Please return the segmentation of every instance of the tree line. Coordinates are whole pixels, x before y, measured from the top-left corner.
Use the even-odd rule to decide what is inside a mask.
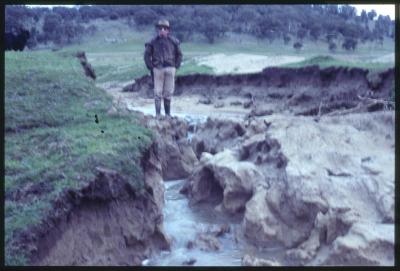
[[[210,44],[230,32],[247,34],[269,43],[279,39],[286,45],[292,44],[295,49],[300,49],[304,41],[325,41],[333,52],[339,45],[348,50],[355,50],[358,43],[373,42],[382,43],[385,37],[394,38],[394,21],[388,16],[379,15],[373,10],[369,12],[363,10],[360,15],[356,15],[356,9],[349,5],[328,5],[108,5],[76,6],[72,8],[61,7],[47,8],[29,8],[23,5],[7,5],[5,11],[5,27],[8,32],[17,31],[22,27],[30,31],[29,47],[33,48],[38,44],[50,42],[60,45],[65,45],[78,42],[82,39],[83,35],[92,34],[99,30],[94,26],[87,27],[86,24],[95,19],[112,20],[122,20],[131,26],[141,30],[155,23],[160,18],[164,18],[170,21],[174,34],[183,42],[192,41],[195,35],[202,35]]]

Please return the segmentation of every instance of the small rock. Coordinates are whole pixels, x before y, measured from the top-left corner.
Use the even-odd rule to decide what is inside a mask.
[[[191,240],[187,242],[186,247],[188,249],[192,249],[194,246],[194,242]]]
[[[241,264],[243,265],[241,266],[280,266],[282,265],[278,262],[271,260],[257,258],[253,256],[247,254],[243,256]]]
[[[225,106],[223,102],[217,102],[216,104],[215,102],[214,108],[221,108]]]
[[[220,244],[218,240],[214,236],[207,234],[202,233],[197,235],[196,245],[201,249],[199,250],[208,251],[216,251],[220,250]]]
[[[332,170],[328,168],[326,168],[326,169],[328,176],[344,177],[348,177],[353,176],[349,173],[345,172],[335,172]]]
[[[122,88],[122,92],[129,92],[134,91],[133,85],[135,84],[133,83],[134,84],[129,84],[127,85]]]
[[[186,244],[186,248],[188,249],[192,249],[197,246],[200,250],[205,251],[218,251],[220,248],[220,244],[217,238],[212,235],[208,233],[198,233],[195,240],[189,240]]]
[[[365,157],[361,159],[361,162],[367,162],[371,161],[371,157],[367,156],[369,157]]]
[[[311,260],[314,256],[315,252],[302,249],[291,249],[285,252],[287,253],[285,254],[286,258],[291,260],[294,261],[298,261],[303,265],[307,262]]]
[[[196,261],[196,259],[192,258],[188,259],[190,260],[185,260],[183,263],[182,261],[182,265],[193,265]]]
[[[217,237],[221,237],[222,236],[226,233],[229,233],[231,229],[229,225],[227,224],[222,224],[224,225],[219,225],[212,227],[209,228],[208,231],[210,233]]]
[[[273,114],[273,111],[269,109],[261,108],[257,108],[253,109],[250,113],[250,116],[264,116]]]
[[[229,104],[233,106],[238,106],[243,105],[243,103],[239,101],[234,101]]]
[[[203,98],[199,99],[198,103],[204,104],[208,105],[212,103],[211,99],[207,97],[205,98]]]
[[[247,109],[248,108],[250,108],[253,104],[254,103],[250,100],[251,101],[247,101],[243,103],[243,107]]]

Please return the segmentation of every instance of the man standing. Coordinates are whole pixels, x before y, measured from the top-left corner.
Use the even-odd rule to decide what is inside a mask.
[[[156,116],[160,118],[161,103],[161,99],[164,98],[164,108],[166,116],[170,116],[171,104],[171,100],[175,86],[175,76],[176,70],[180,67],[182,59],[182,53],[179,44],[180,44],[179,40],[169,34],[170,30],[170,26],[168,20],[159,20],[156,26],[158,35],[152,39],[152,40],[145,44],[144,60],[147,67],[152,73],[153,77],[155,102]]]

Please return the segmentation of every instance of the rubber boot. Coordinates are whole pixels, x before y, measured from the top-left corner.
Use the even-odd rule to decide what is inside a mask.
[[[156,114],[156,118],[158,118],[162,115],[160,113],[161,111],[161,100],[159,99],[155,99],[155,106]]]
[[[167,99],[164,99],[164,106],[165,114],[166,116],[171,117],[170,112],[170,110],[171,100]]]

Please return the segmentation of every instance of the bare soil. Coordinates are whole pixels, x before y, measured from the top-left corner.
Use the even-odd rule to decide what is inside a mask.
[[[178,113],[215,115],[222,114],[234,114],[245,115],[253,109],[262,108],[266,110],[272,110],[272,113],[290,113],[296,115],[317,115],[326,114],[333,111],[353,108],[359,105],[361,98],[382,99],[387,100],[394,87],[394,68],[377,74],[372,74],[367,70],[358,68],[336,67],[321,69],[316,65],[302,68],[267,68],[258,73],[229,75],[216,75],[196,74],[177,77],[175,94],[173,100],[172,111]],[[124,86],[119,85],[119,90],[136,93],[128,97],[128,103],[133,108],[145,108],[147,114],[151,112],[152,102],[152,84],[150,76],[145,76],[137,79],[134,83],[129,83]],[[121,95],[128,95],[118,93],[118,87],[112,88],[106,88],[120,99]],[[203,98],[209,99],[210,104],[199,103]],[[243,108],[245,103],[251,103],[251,107]],[[383,109],[378,107],[367,110],[372,111]]]
[[[177,78],[175,94],[172,101],[172,114],[176,116],[197,116],[217,118],[224,120],[233,119],[242,123],[255,119],[262,120],[267,125],[270,136],[278,141],[282,152],[289,159],[285,170],[289,176],[304,182],[314,176],[325,178],[327,173],[330,181],[337,182],[339,177],[339,190],[344,179],[362,174],[373,183],[364,185],[364,180],[357,180],[365,189],[362,195],[355,194],[354,209],[360,213],[360,219],[366,219],[371,223],[392,225],[394,221],[394,111],[339,115],[330,117],[328,113],[356,107],[360,101],[359,97],[387,100],[394,84],[394,70],[390,69],[375,76],[373,80],[368,76],[369,71],[356,68],[333,68],[321,69],[315,66],[302,68],[267,68],[258,73],[227,75],[188,75]],[[36,259],[32,259],[36,265],[139,265],[152,254],[162,249],[168,249],[169,243],[162,229],[162,216],[158,199],[140,196],[131,191],[115,173],[105,173],[108,177],[99,178],[81,191],[71,191],[61,198],[53,214],[49,216],[48,227],[42,226],[23,237],[28,245],[39,239],[43,241],[34,250]],[[145,76],[132,82],[110,82],[99,85],[114,97],[112,110],[140,111],[151,115],[155,114],[150,76]],[[342,263],[334,258],[326,259],[328,254],[323,248],[315,258],[299,264]],[[343,195],[336,191],[326,192],[329,204],[334,206],[342,204]],[[165,126],[153,123],[155,128],[165,130]],[[386,111],[386,108],[374,108],[369,111]],[[300,191],[307,197],[311,190]],[[367,209],[363,208],[366,202],[371,202]],[[307,225],[314,225],[311,219]],[[341,250],[334,255],[341,255]]]
[[[266,68],[262,72],[246,74],[212,75],[197,74],[178,77],[176,83],[176,91],[172,101],[172,114],[178,117],[199,115],[224,120],[235,120],[245,127],[253,120],[262,121],[268,126],[267,134],[278,141],[282,152],[288,160],[285,170],[288,177],[287,183],[289,192],[283,191],[281,196],[289,198],[287,204],[300,205],[297,211],[301,210],[303,202],[325,201],[328,209],[348,208],[354,220],[345,227],[339,223],[333,227],[333,235],[321,243],[312,236],[321,229],[312,228],[318,218],[316,214],[306,216],[309,236],[302,237],[302,243],[288,251],[285,264],[290,262],[302,265],[349,264],[364,264],[391,265],[393,260],[390,256],[394,241],[393,234],[394,212],[394,112],[383,103],[378,106],[360,108],[363,99],[387,101],[394,86],[394,68],[374,75],[365,69],[337,67],[322,69],[316,66],[301,68]],[[131,82],[125,82],[111,87],[102,85],[114,98],[115,103],[121,105],[130,111],[135,110],[154,115],[154,106],[150,77],[146,76]],[[350,241],[356,237],[358,228],[366,224],[370,231],[365,233],[365,241],[359,249],[350,246]],[[381,248],[388,257],[371,259],[368,248],[374,241],[383,243]],[[384,241],[375,239],[379,231],[388,225],[389,232],[383,237]],[[221,139],[220,145],[227,146],[233,145],[235,138]],[[203,130],[202,136],[204,140],[215,132]],[[346,260],[346,248],[351,250],[353,260]],[[283,217],[288,215],[291,211],[284,208],[280,210]],[[290,183],[295,180],[303,185]],[[285,223],[291,223],[289,215]],[[300,212],[307,214],[307,208]],[[335,219],[345,219],[338,215]],[[296,193],[303,196],[297,199]],[[266,114],[255,114],[262,111]]]
[[[303,61],[306,57],[298,56],[269,56],[250,54],[239,54],[227,55],[222,53],[220,54],[214,54],[207,56],[203,57],[199,57],[195,59],[198,65],[203,65],[211,67],[216,74],[224,74],[229,73],[234,74],[258,72],[263,70],[266,67],[277,66],[285,64]]]

